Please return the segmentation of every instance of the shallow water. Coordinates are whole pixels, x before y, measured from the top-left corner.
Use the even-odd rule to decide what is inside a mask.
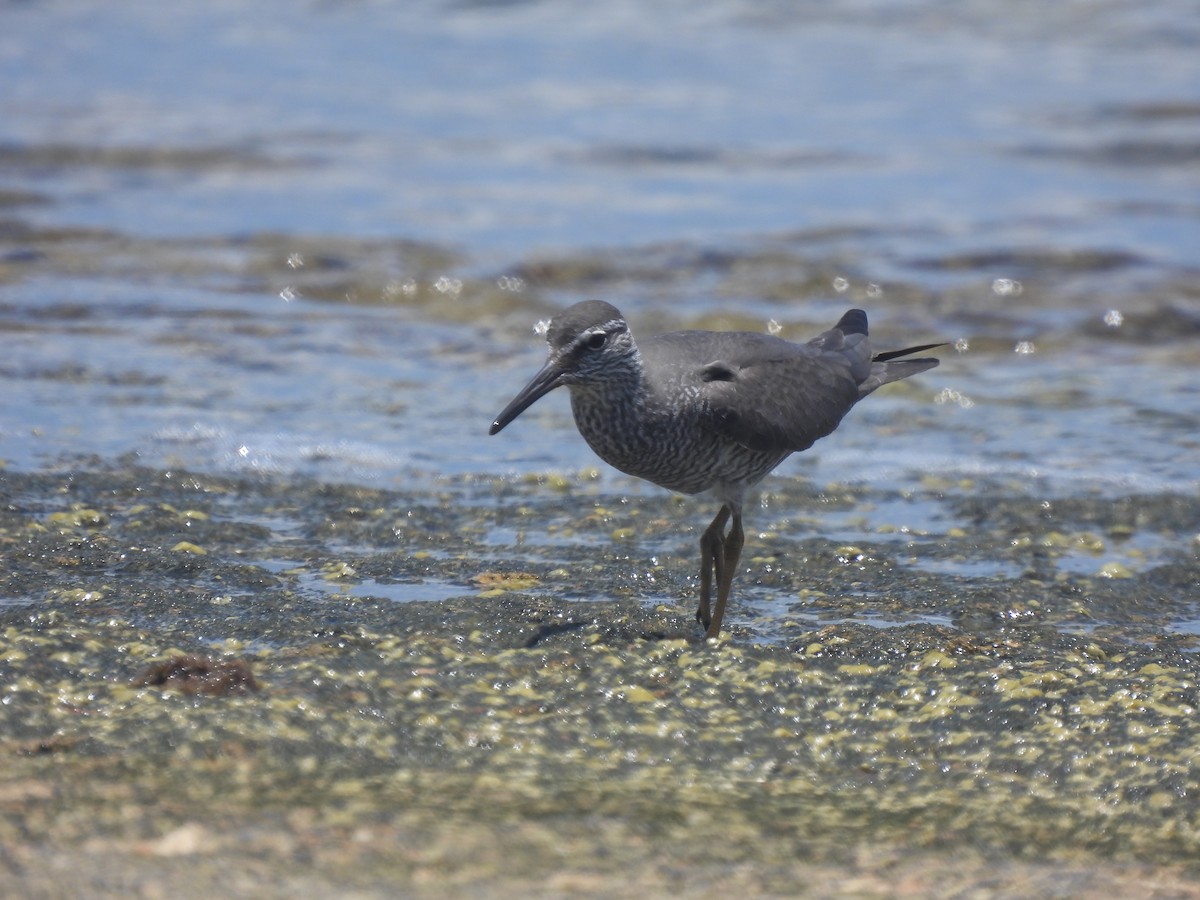
[[[400,6],[242,4],[11,6],[0,42],[0,327],[5,334],[0,455],[22,469],[122,460],[200,470],[395,485],[468,474],[575,473],[598,465],[572,428],[563,395],[546,399],[496,439],[484,434],[493,415],[537,366],[543,350],[529,326],[571,301],[599,295],[624,307],[639,332],[688,326],[762,329],[775,319],[789,338],[805,339],[854,303],[869,308],[878,347],[945,338],[941,368],[872,397],[831,437],[778,472],[899,492],[919,474],[1009,482],[1038,497],[1197,490],[1200,401],[1194,387],[1200,317],[1195,250],[1200,244],[1199,17],[1185,4],[1119,4],[1092,11],[990,4],[837,4],[802,8],[726,1],[704,5],[420,4]],[[812,528],[843,537],[877,530],[885,510],[847,523],[817,515]],[[637,497],[649,490],[599,466],[597,484]],[[952,527],[937,507],[906,510],[914,527]],[[962,561],[962,575],[987,570],[987,561]]]
[[[581,296],[601,295],[622,305],[642,329],[705,323],[761,328],[774,317],[797,339],[823,327],[849,303],[868,305],[881,345],[941,337],[970,343],[909,392],[876,397],[816,453],[816,476],[899,480],[912,468],[1051,478],[1065,489],[1195,487],[1197,403],[1191,390],[1200,307],[1194,276],[1200,236],[1197,17],[1187,4],[1117,4],[1090,11],[990,4],[835,4],[807,8],[726,2],[693,5],[407,4],[397,9],[351,4],[235,4],[9,7],[0,46],[0,198],[6,206],[0,303],[9,389],[0,450],[12,465],[39,466],[76,454],[356,480],[403,478],[414,466],[434,473],[582,467],[591,463],[555,398],[496,441],[481,438],[486,422],[538,361],[532,321]],[[921,429],[889,427],[914,417]]]

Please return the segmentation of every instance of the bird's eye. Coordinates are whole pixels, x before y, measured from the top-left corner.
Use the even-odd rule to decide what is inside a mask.
[[[587,340],[586,345],[589,349],[598,350],[602,348],[605,344],[608,336],[604,333],[600,332],[591,335]]]

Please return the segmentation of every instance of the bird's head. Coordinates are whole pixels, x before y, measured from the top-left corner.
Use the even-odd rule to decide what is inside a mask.
[[[637,348],[623,316],[617,308],[603,301],[589,300],[574,305],[553,319],[545,333],[549,347],[547,362],[495,419],[488,434],[496,434],[540,398],[561,385],[574,386],[600,386],[609,381],[628,379],[637,362]]]

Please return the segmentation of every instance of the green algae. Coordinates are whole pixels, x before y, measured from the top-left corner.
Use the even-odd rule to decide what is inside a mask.
[[[606,881],[636,872],[662,885],[714,891],[731,866],[753,889],[780,892],[801,867],[844,866],[889,847],[911,859],[951,860],[966,852],[984,866],[1061,864],[1060,873],[1154,864],[1177,880],[1200,854],[1200,773],[1196,769],[1200,666],[1185,639],[1162,630],[1163,585],[1191,570],[1187,559],[1126,579],[964,579],[920,570],[927,536],[904,548],[918,563],[897,565],[895,544],[777,537],[752,565],[774,590],[809,590],[770,642],[754,638],[751,610],[719,642],[701,642],[691,614],[690,552],[657,567],[655,581],[632,577],[613,526],[633,529],[635,543],[671,540],[688,505],[645,498],[635,516],[617,498],[594,495],[586,478],[551,489],[487,479],[406,491],[217,478],[134,469],[46,476],[1,472],[5,607],[0,607],[0,842],[23,849],[49,845],[79,854],[96,845],[117,859],[233,860],[250,873],[256,853],[291,862],[298,846],[329,839],[343,854],[322,869],[364,889],[400,883],[437,891],[501,880],[510,890],[570,871]],[[145,679],[147,667],[197,657],[245,667],[260,690],[212,696]],[[313,587],[326,579],[438,577],[462,584],[462,596],[437,602],[397,603]],[[1093,608],[1157,591],[1141,623],[1126,634],[1060,630],[1077,603]],[[572,523],[580,543],[538,544],[537,521],[586,498],[596,512]],[[1019,527],[1013,507],[995,504],[996,528],[981,513],[969,538],[977,547],[1000,548]],[[870,597],[911,623],[878,629],[853,620]],[[513,514],[533,528],[520,548],[487,540]],[[841,610],[844,620],[814,627],[807,619],[814,603]],[[811,487],[781,483],[772,502],[813,494]],[[1076,542],[1060,541],[1038,552],[1071,552]],[[954,624],[921,622],[934,609]],[[205,554],[176,550],[193,540]]]

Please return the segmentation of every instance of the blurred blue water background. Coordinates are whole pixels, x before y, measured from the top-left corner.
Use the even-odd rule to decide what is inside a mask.
[[[531,324],[566,303],[600,294],[647,328],[782,322],[785,336],[806,339],[852,304],[868,307],[879,347],[939,339],[961,342],[913,391],[880,392],[848,427],[786,471],[899,486],[913,470],[1040,480],[1055,491],[1196,489],[1200,402],[1195,382],[1200,326],[1200,14],[1193,3],[883,2],[414,2],[46,3],[0,4],[0,328],[5,332],[0,450],[8,465],[35,468],[83,457],[390,484],[421,475],[571,470],[595,464],[555,396],[499,438],[485,438],[491,417],[541,361]]]

